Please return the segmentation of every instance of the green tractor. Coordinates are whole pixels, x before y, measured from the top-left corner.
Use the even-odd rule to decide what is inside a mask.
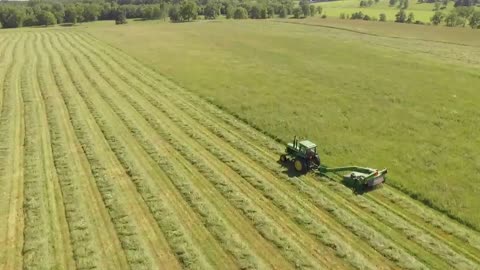
[[[280,162],[294,161],[294,167],[297,172],[304,173],[312,169],[317,169],[320,165],[320,158],[317,152],[317,146],[312,142],[307,140],[299,141],[295,136],[293,142],[294,143],[288,143],[285,150],[285,154],[280,155]]]

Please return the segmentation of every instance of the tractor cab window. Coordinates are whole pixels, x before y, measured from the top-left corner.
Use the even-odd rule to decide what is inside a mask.
[[[307,150],[307,154],[308,154],[312,155],[316,153],[316,148],[314,147],[312,148],[311,148]]]
[[[307,153],[306,152],[307,149],[302,145],[299,146],[299,151],[303,153]]]

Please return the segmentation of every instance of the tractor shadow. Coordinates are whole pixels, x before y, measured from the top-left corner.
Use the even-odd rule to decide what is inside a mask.
[[[295,170],[293,163],[294,162],[288,162],[290,161],[283,162],[279,160],[276,162],[281,165],[284,169],[281,171],[290,178],[297,177],[304,175],[305,175],[305,173],[301,173]]]

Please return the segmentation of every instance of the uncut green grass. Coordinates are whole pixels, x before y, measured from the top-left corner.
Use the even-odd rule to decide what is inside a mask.
[[[455,35],[436,27],[420,26],[413,36],[395,26],[395,38],[383,38],[385,30],[372,30],[377,36],[327,28],[268,21],[223,21],[177,24],[158,22],[132,22],[123,26],[114,26],[112,22],[91,24],[78,28],[125,51],[186,88],[265,131],[287,142],[295,134],[312,140],[318,143],[323,162],[332,165],[354,164],[389,168],[390,183],[432,206],[480,229],[480,204],[478,183],[480,172],[480,132],[478,128],[480,114],[478,110],[480,77],[478,72],[480,32],[461,30]],[[422,31],[430,41],[422,41]],[[369,31],[369,23],[361,26]]]

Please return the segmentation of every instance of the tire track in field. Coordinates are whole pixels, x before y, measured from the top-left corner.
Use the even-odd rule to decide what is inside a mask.
[[[77,269],[89,269],[93,268],[108,269],[114,268],[119,269],[126,265],[126,260],[118,254],[123,254],[123,250],[114,232],[113,226],[97,191],[92,185],[92,178],[88,164],[80,145],[75,135],[63,101],[59,94],[54,78],[51,62],[51,55],[45,50],[48,38],[40,34],[39,45],[34,47],[39,58],[37,70],[37,76],[43,100],[46,105],[47,115],[50,131],[54,161],[64,200],[66,218],[68,223],[74,258]]]
[[[0,107],[1,109],[3,106],[3,100],[4,92],[3,94],[4,88],[3,90],[4,76],[6,75],[8,68],[10,65],[10,61],[11,57],[5,57],[5,54],[11,55],[11,49],[14,43],[16,43],[15,35],[5,35],[0,43],[0,51],[1,55],[0,60]],[[10,37],[10,42],[4,42],[2,41],[6,39],[6,37]],[[1,113],[2,113],[0,108],[0,118],[1,118]]]
[[[7,53],[6,47],[8,47],[12,42],[12,40],[14,40],[16,36],[16,35],[9,33],[6,34],[2,33],[4,35],[0,36],[1,40],[0,41],[0,67],[3,67],[8,60],[6,61],[7,58],[5,56]],[[9,42],[4,42],[7,40],[9,40]]]
[[[198,226],[202,222],[198,222],[191,212],[184,204],[183,200],[178,198],[178,195],[172,187],[165,182],[166,177],[162,171],[158,169],[154,163],[143,150],[137,144],[136,140],[129,136],[129,131],[117,123],[116,118],[111,111],[107,110],[108,106],[103,104],[97,105],[101,101],[95,92],[87,91],[81,87],[79,93],[80,93],[93,113],[98,117],[97,121],[111,143],[119,142],[124,149],[119,149],[117,145],[112,145],[118,152],[118,157],[134,157],[125,161],[125,165],[146,201],[151,205],[151,211],[155,214],[160,226],[165,230],[174,249],[185,267],[190,268],[195,268],[228,267],[231,263],[230,259],[226,257],[223,250],[215,244],[205,232],[204,229]],[[96,86],[98,82],[89,77],[83,77],[84,70],[74,73],[81,78],[76,79],[82,83],[86,81],[89,89]],[[179,229],[185,232],[190,231],[191,235],[184,234],[183,239],[178,237]],[[196,250],[197,247],[206,246],[202,251]],[[116,136],[119,132],[126,135],[117,138]],[[194,238],[195,244],[190,243],[189,237]],[[174,217],[175,213],[181,213],[185,215]],[[97,108],[102,108],[101,114],[97,112]],[[158,209],[159,202],[164,209]],[[84,68],[89,68],[88,65],[80,65]],[[115,135],[113,135],[112,128],[115,128]],[[153,178],[161,181],[152,182]],[[189,229],[182,229],[183,224]],[[169,216],[173,216],[169,219],[164,219]],[[160,197],[156,194],[164,194]],[[173,213],[171,209],[177,209]],[[105,121],[108,117],[109,121]],[[159,186],[160,183],[163,187]]]
[[[3,223],[0,229],[0,246],[7,247],[0,256],[0,265],[5,269],[13,269],[22,267],[22,260],[21,253],[23,242],[23,213],[22,209],[23,195],[23,138],[24,134],[23,105],[18,78],[25,59],[21,52],[24,46],[15,46],[18,44],[16,41],[11,63],[4,78],[3,87],[3,98],[2,111],[0,119],[0,185],[4,187],[0,202],[0,219]],[[20,39],[20,44],[25,41],[23,35]]]
[[[34,36],[35,40],[25,43],[25,53],[28,59],[21,75],[21,86],[24,103],[25,119],[25,165],[24,212],[25,220],[23,254],[23,269],[37,269],[41,267],[61,269],[70,269],[74,267],[73,255],[69,240],[68,229],[64,213],[63,202],[59,188],[52,157],[51,152],[47,121],[45,117],[46,113],[36,81],[35,70],[38,61],[33,49],[38,37]]]
[[[62,93],[73,122],[78,127],[78,137],[82,137],[82,145],[86,153],[98,182],[100,190],[105,190],[105,203],[108,207],[125,251],[131,267],[137,269],[144,268],[148,269],[162,267],[170,269],[180,268],[177,261],[170,251],[161,231],[157,227],[156,222],[137,192],[134,186],[111,150],[102,133],[81,97],[76,93],[77,89],[73,84],[73,79],[67,65],[68,60],[64,58],[63,48],[54,47],[57,57],[61,59],[57,67],[59,84],[63,85]],[[58,44],[59,40],[54,38],[53,44]],[[151,258],[154,262],[148,262]]]
[[[118,73],[118,72],[117,71],[117,73]],[[385,263],[385,262],[384,261],[384,263]]]
[[[304,240],[307,241],[308,241],[306,237]],[[322,256],[325,256],[325,254],[322,254]],[[164,122],[161,124],[166,124]],[[282,215],[279,213],[278,213],[278,214]],[[203,151],[205,151],[204,149]],[[250,193],[249,195],[251,195]],[[321,260],[320,258],[319,260]],[[181,132],[180,131],[180,133],[181,133]],[[189,145],[190,147],[190,144]],[[260,198],[260,200],[261,200],[261,199]],[[318,258],[317,257],[317,259],[318,259]]]

